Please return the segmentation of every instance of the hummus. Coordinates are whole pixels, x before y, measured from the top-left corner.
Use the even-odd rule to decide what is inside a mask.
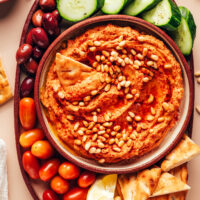
[[[100,163],[111,163],[140,157],[159,146],[164,137],[175,124],[178,118],[180,103],[184,92],[181,68],[179,64],[164,43],[153,36],[138,32],[130,27],[120,27],[110,24],[96,27],[87,31],[80,36],[68,41],[66,47],[57,54],[49,70],[44,87],[41,90],[40,98],[42,103],[47,110],[49,120],[55,128],[59,138],[66,144],[85,157],[97,160]]]

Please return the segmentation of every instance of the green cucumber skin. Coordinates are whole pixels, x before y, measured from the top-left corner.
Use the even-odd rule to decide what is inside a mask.
[[[148,20],[148,18],[146,18],[146,16],[151,10],[148,11],[143,14],[142,17],[143,19],[159,27],[169,31],[173,31],[177,29],[181,22],[181,14],[179,9],[176,5],[172,0],[167,0],[168,4],[169,4],[171,13],[171,17],[167,23],[165,24],[157,24],[153,21]],[[160,2],[158,3],[163,3],[161,2],[165,0],[163,0]]]
[[[196,33],[196,25],[193,17],[190,11],[186,8],[181,6],[182,7],[179,7],[182,17],[182,21],[180,26],[179,27],[177,31],[171,32],[172,37],[177,44],[182,53],[186,56],[189,56],[191,54],[193,46]],[[190,46],[186,45],[180,45],[179,42],[178,42],[181,37],[182,34],[184,34],[183,31],[181,33],[181,29],[184,24],[186,28],[187,26],[187,30],[189,35],[189,37],[185,39],[187,40],[182,42],[189,43],[190,43]]]
[[[126,6],[130,4],[130,3],[134,1],[132,0],[125,0],[125,4]]]
[[[182,19],[181,24],[176,31],[170,32],[172,33],[171,35],[173,39],[183,54],[183,55],[187,56],[190,55],[190,54],[192,50],[193,44],[192,35],[191,37],[191,32],[190,32],[188,24],[185,18],[183,16]],[[185,41],[181,39],[182,40],[180,44],[180,38],[182,38],[182,34],[184,34],[183,29],[182,31],[182,27],[184,27],[184,25],[189,33],[189,37],[186,38],[187,41]],[[189,43],[191,45],[187,46],[189,45],[185,43]],[[182,45],[184,42],[184,46]]]
[[[163,0],[154,0],[154,2],[149,5],[145,8],[144,7],[144,11],[143,9],[142,11],[137,13],[137,14],[131,16],[136,16],[142,13],[151,9],[155,6],[161,1]],[[124,14],[131,15],[127,13],[125,11]],[[133,2],[135,1],[132,1],[132,2],[128,4],[128,5],[132,3]]]
[[[180,11],[178,7],[172,0],[168,0],[168,1],[170,4],[171,8],[172,16],[170,20],[167,25],[161,26],[162,27],[169,31],[173,31],[177,29],[181,22],[181,15]]]
[[[102,8],[104,6],[105,0],[97,0],[98,3],[97,10]]]
[[[79,21],[81,21],[91,16],[97,12],[103,7],[105,0],[96,0],[97,3],[96,10],[92,11],[94,12],[92,13],[86,17],[80,20]],[[56,0],[57,5],[57,9],[61,17],[65,20],[71,23],[74,23],[79,22],[76,20],[66,19],[64,15],[60,12],[59,5],[60,0]]]
[[[180,6],[179,9],[183,18],[185,18],[186,21],[189,27],[189,31],[190,30],[193,41],[193,43],[196,35],[196,25],[192,14],[186,7]]]
[[[123,0],[123,4],[122,5],[119,9],[117,13],[110,13],[106,11],[103,9],[100,10],[105,14],[109,14],[107,15],[113,14],[117,14],[121,12],[122,9],[123,11],[123,9],[130,0]]]
[[[154,0],[154,2],[150,5],[147,7],[146,7],[144,11],[147,11],[151,9],[157,5],[158,3],[162,1],[163,0]],[[143,11],[142,10],[142,12],[143,12]]]

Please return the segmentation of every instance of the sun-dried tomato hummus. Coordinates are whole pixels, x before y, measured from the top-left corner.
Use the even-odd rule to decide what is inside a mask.
[[[158,146],[168,132],[175,124],[178,118],[179,111],[179,107],[184,91],[181,71],[181,67],[172,54],[163,43],[163,42],[150,35],[143,34],[129,27],[120,27],[110,24],[91,29],[73,40],[69,40],[66,48],[57,53],[54,61],[49,70],[45,84],[40,96],[42,103],[47,110],[50,122],[54,125],[61,140],[83,156],[89,158],[97,160],[101,163],[112,163],[133,158],[140,157]]]

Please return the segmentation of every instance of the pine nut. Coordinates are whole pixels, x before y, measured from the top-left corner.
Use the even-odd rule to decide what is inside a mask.
[[[74,143],[77,145],[81,145],[81,140],[76,139],[75,141],[74,139]]]

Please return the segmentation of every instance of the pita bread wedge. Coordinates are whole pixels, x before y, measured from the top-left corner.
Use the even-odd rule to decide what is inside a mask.
[[[136,174],[132,174],[134,175],[120,175],[118,179],[118,184],[119,182],[120,190],[117,186],[118,192],[120,195],[120,192],[124,200],[132,200],[133,195],[133,191],[137,190],[136,189]]]
[[[162,195],[164,196],[152,197],[147,200],[168,200],[168,195]]]
[[[171,175],[172,174],[180,180],[184,182],[185,183],[187,183],[188,176],[188,172],[186,164],[183,165],[178,167],[170,171]],[[186,198],[187,192],[185,191],[181,192],[175,193],[169,195],[168,198],[168,200],[185,200]]]
[[[9,100],[12,96],[12,94],[9,84],[7,77],[5,73],[2,65],[1,60],[0,61],[0,105],[4,103]]]
[[[200,154],[200,146],[199,146],[192,141],[187,135],[184,135],[182,139],[178,145],[167,155],[165,159],[162,163],[161,165],[161,169],[164,171],[168,171],[189,161],[195,157],[196,155]]]
[[[121,190],[122,195],[124,199],[125,200],[147,200],[151,195],[154,191],[156,187],[161,174],[161,169],[159,168],[153,168],[151,169],[147,169],[138,173],[137,176],[137,178],[135,174],[132,176],[127,177],[129,178],[123,176],[119,178],[119,182]]]
[[[144,171],[138,173],[136,183],[136,190],[137,191],[133,192],[133,199],[131,200],[147,200],[153,193],[157,186],[159,179],[161,175],[161,168],[151,168],[153,169],[149,169],[143,170]]]
[[[169,173],[165,172],[161,175],[161,176],[159,180],[158,184],[152,196],[153,197],[157,196],[164,195],[172,193],[186,191],[190,189],[190,187],[185,183],[178,178]]]

